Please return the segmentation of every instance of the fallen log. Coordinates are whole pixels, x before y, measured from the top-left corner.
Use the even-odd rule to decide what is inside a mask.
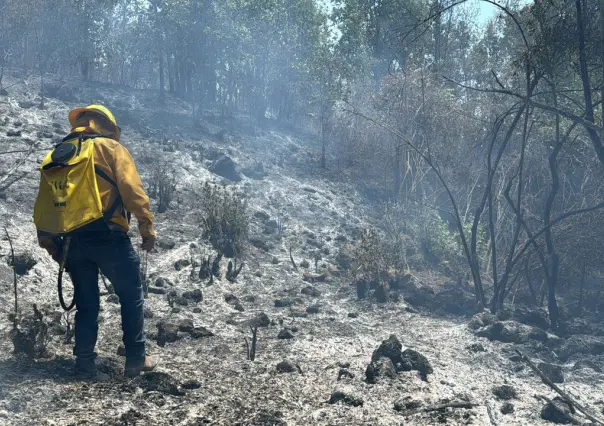
[[[589,420],[596,424],[604,426],[604,421],[597,418],[585,407],[584,407],[574,400],[570,395],[560,388],[555,384],[542,372],[539,369],[530,359],[519,350],[515,349],[516,352],[529,366],[542,380],[543,382],[549,386],[555,391],[570,405],[571,409],[575,408],[579,411]]]

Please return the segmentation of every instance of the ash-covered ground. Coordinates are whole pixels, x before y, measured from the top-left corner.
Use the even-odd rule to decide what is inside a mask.
[[[169,98],[165,107],[159,107],[154,93],[97,84],[75,87],[56,81],[48,82],[42,106],[37,82],[8,77],[8,95],[0,95],[0,153],[0,181],[0,214],[25,270],[18,278],[20,316],[33,314],[33,303],[43,313],[49,336],[46,356],[34,361],[14,354],[12,340],[13,280],[7,237],[1,236],[0,289],[0,425],[299,425],[314,424],[337,425],[546,425],[542,409],[557,396],[514,351],[518,348],[559,382],[559,386],[598,417],[604,418],[604,326],[592,320],[574,321],[562,337],[549,332],[542,311],[519,308],[504,312],[498,319],[485,314],[470,320],[473,301],[470,289],[435,270],[417,271],[381,304],[371,297],[359,301],[350,274],[340,268],[348,246],[375,220],[373,209],[345,176],[318,170],[318,153],[310,135],[269,124],[259,124],[244,116],[224,120],[207,116],[194,124],[188,104]],[[167,212],[157,214],[158,250],[149,255],[147,273],[152,291],[146,300],[146,327],[149,353],[159,361],[158,371],[130,381],[120,377],[124,359],[118,354],[121,338],[119,304],[99,280],[103,292],[98,349],[100,369],[111,376],[110,382],[76,382],[71,375],[72,359],[68,325],[74,318],[62,315],[56,292],[57,265],[37,245],[31,216],[38,183],[37,167],[46,151],[68,132],[67,113],[72,107],[101,102],[113,110],[122,128],[122,141],[133,154],[144,181],[149,183],[153,159],[162,154],[176,170],[176,194]],[[252,218],[249,245],[241,273],[233,283],[224,278],[227,260],[222,260],[220,278],[199,280],[199,261],[216,253],[202,236],[199,206],[200,186],[213,179],[244,192]],[[242,181],[232,182],[210,171],[223,156],[230,158]],[[572,414],[555,400],[549,407],[559,419],[590,424],[580,413]],[[258,326],[256,360],[247,360],[247,346],[252,340],[251,326]],[[329,271],[327,280],[308,279]],[[132,242],[141,242],[134,229]],[[373,354],[393,334],[402,345],[393,338]]]

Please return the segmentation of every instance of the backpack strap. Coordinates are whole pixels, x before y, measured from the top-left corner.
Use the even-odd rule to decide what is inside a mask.
[[[97,165],[95,165],[95,173],[109,183],[117,191],[117,195],[116,199],[109,209],[103,214],[105,220],[110,220],[113,216],[118,207],[122,206],[122,215],[130,219],[127,214],[124,214],[125,208],[123,201],[119,192],[119,188],[114,180],[105,172]]]

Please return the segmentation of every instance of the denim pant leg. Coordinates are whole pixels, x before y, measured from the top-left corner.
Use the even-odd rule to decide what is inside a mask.
[[[145,341],[143,329],[144,323],[144,298],[142,284],[139,271],[140,260],[133,248],[129,237],[125,232],[117,231],[112,231],[112,244],[104,252],[99,262],[100,269],[113,285],[116,293],[120,299],[123,337],[123,342],[125,346],[127,359],[136,360],[145,358]]]
[[[98,319],[100,303],[99,299],[98,276],[98,266],[92,261],[81,258],[76,254],[74,257],[70,256],[68,265],[70,274],[75,288],[75,298],[77,311],[75,315],[75,344],[73,353],[77,358],[94,360],[96,357],[95,349],[98,333]],[[79,250],[75,246],[74,250]]]

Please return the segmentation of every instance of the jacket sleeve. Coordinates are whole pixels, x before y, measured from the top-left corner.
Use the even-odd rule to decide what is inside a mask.
[[[118,144],[114,152],[114,172],[121,197],[127,210],[133,214],[137,219],[139,226],[139,232],[143,238],[147,238],[155,236],[153,224],[153,216],[150,211],[149,197],[145,193],[142,182],[131,155],[125,147],[120,144]]]

